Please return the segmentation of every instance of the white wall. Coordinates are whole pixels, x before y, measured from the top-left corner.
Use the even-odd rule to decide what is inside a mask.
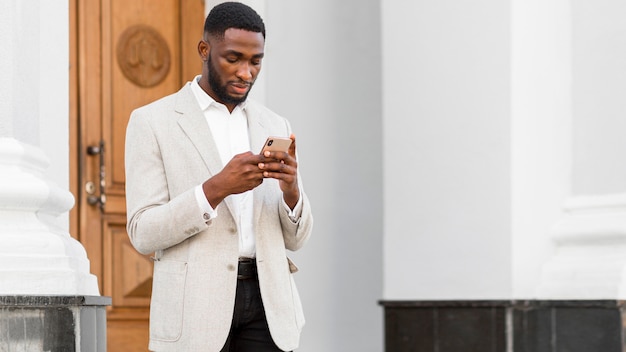
[[[511,183],[511,57],[510,2],[486,0],[468,2],[456,1],[415,1],[386,0],[382,2],[383,57],[384,205],[384,299],[441,299],[504,298],[512,295],[511,260],[512,250],[511,227],[512,198]]]
[[[368,351],[377,352],[382,350],[382,309],[377,303],[382,297],[382,143],[379,2],[374,0],[310,1],[273,0],[266,3],[267,48],[262,75],[267,75],[267,105],[290,119],[298,139],[297,143],[305,187],[313,207],[315,222],[313,236],[307,246],[293,256],[301,270],[296,276],[307,319],[299,351]]]

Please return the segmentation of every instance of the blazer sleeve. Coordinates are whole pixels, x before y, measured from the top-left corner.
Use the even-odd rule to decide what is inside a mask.
[[[293,251],[300,250],[308,240],[311,234],[313,225],[313,218],[309,200],[304,190],[302,178],[298,169],[298,182],[300,186],[300,195],[302,199],[302,211],[299,219],[295,222],[289,217],[289,213],[282,204],[279,204],[279,215],[286,249]],[[285,126],[289,136],[292,132],[292,128],[288,120],[284,119]],[[298,155],[296,149],[296,159],[299,159]]]
[[[312,232],[313,218],[308,198],[301,188],[302,206],[302,212],[300,218],[295,222],[289,217],[289,213],[282,204],[280,204],[279,215],[286,249],[293,251],[300,249],[306,243]]]
[[[208,226],[196,201],[193,188],[170,199],[166,172],[155,129],[151,124],[149,111],[139,109],[132,112],[126,133],[125,152],[127,216],[127,229],[131,242],[138,252],[146,254],[171,247],[207,228]]]

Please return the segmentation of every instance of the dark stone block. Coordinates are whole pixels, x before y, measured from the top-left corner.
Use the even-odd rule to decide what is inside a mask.
[[[106,352],[106,306],[111,304],[111,299],[107,297],[71,296],[0,296],[0,351],[32,351],[73,352],[77,351]]]
[[[470,305],[462,304],[458,301],[441,301],[434,304],[425,304],[425,302],[399,302],[386,306],[385,313],[385,341],[386,351],[403,352],[460,352],[494,352],[504,350],[506,343],[505,327],[506,311],[504,306],[497,302],[474,302]]]
[[[443,352],[455,352],[459,351],[476,352],[492,352],[503,351],[505,342],[504,327],[504,309],[492,307],[469,307],[465,308],[451,307],[437,309],[436,323],[438,327],[437,339],[438,351]]]
[[[575,308],[557,308],[554,316],[555,326],[556,352],[577,351],[623,351],[621,337],[622,325],[621,312],[615,309],[599,308],[587,308],[583,309]]]
[[[608,300],[566,301],[536,301],[386,301],[380,302],[385,308],[385,351],[394,352],[571,352],[626,352],[622,336],[626,319],[623,312],[624,302]]]
[[[422,308],[394,309],[392,308],[385,312],[386,329],[388,337],[385,342],[386,347],[386,351],[428,352],[434,351],[434,326],[432,317],[433,313],[432,309]]]
[[[57,352],[66,351],[76,351],[76,329],[73,312],[68,308],[54,307],[43,311],[44,322],[43,327],[43,347],[45,351]]]
[[[552,351],[552,322],[553,308],[533,309],[524,309],[523,307],[513,311],[513,329],[512,336],[514,351],[519,352],[548,352]]]

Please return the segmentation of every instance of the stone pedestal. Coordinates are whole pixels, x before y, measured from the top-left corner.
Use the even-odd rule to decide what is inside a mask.
[[[106,352],[106,306],[111,305],[111,298],[99,296],[0,296],[0,352],[25,352],[38,351],[61,352]]]
[[[390,352],[588,352],[626,352],[622,338],[625,316],[624,311],[625,302],[617,300],[578,300],[574,301],[538,300],[512,301],[385,301],[381,302],[385,309],[385,351]]]

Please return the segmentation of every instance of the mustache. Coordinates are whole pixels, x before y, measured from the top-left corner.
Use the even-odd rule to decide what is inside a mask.
[[[227,82],[230,84],[239,85],[252,86],[254,83],[254,81],[235,80]]]

